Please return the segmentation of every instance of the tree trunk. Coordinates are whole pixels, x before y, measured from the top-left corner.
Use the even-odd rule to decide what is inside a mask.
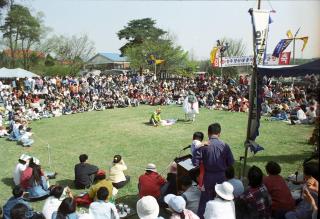
[[[140,66],[139,69],[139,73],[141,77],[143,74],[143,66]]]

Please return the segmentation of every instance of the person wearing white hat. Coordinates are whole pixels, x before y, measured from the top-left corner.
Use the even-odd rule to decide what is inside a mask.
[[[234,197],[233,192],[233,185],[228,182],[224,182],[221,184],[216,184],[215,187],[215,191],[217,195],[215,199],[211,201],[207,202],[205,211],[204,216],[205,219],[221,219],[219,218],[228,219],[234,219],[236,218],[235,213],[235,206],[233,201]]]
[[[166,203],[169,207],[171,211],[172,209],[172,214],[170,218],[171,219],[199,219],[199,217],[190,210],[186,209],[186,203],[185,199],[181,196],[177,196],[172,194],[169,194],[164,197],[165,204]]]
[[[156,199],[154,197],[150,196],[145,196],[138,200],[138,201],[136,205],[137,213],[140,219],[163,219],[162,217],[158,217],[159,213],[159,206]]]
[[[28,164],[31,158],[31,156],[24,154],[22,154],[19,159],[18,162],[19,162],[16,166],[13,172],[13,180],[15,185],[20,185],[20,181],[22,172],[28,167]]]
[[[145,170],[145,174],[141,175],[139,178],[138,189],[139,187],[139,197],[147,196],[149,195],[154,197],[159,200],[161,193],[161,188],[166,182],[166,181],[161,175],[157,173],[156,165],[151,163],[150,163],[146,166]]]

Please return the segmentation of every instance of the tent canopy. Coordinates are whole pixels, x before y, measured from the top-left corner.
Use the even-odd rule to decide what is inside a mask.
[[[266,76],[269,77],[281,77],[279,76],[286,77],[304,76],[308,74],[310,74],[308,75],[315,74],[320,74],[320,59],[318,59],[311,62],[304,64],[296,66],[259,66],[258,69],[258,75],[262,77]]]
[[[24,77],[30,78],[35,77],[39,77],[38,75],[26,70],[20,68],[12,69],[8,69],[4,67],[0,69],[0,78],[26,78]]]

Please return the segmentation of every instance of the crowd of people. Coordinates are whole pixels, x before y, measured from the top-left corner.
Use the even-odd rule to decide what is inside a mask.
[[[276,162],[270,161],[265,165],[266,176],[257,165],[249,168],[245,182],[235,177],[234,159],[231,146],[219,139],[221,132],[221,127],[219,123],[214,123],[208,126],[208,137],[206,141],[203,132],[194,132],[190,150],[192,165],[200,171],[182,175],[177,174],[177,163],[172,162],[166,177],[162,176],[158,171],[156,165],[152,163],[147,164],[144,173],[138,177],[138,193],[139,199],[135,206],[138,217],[144,219],[153,219],[162,218],[160,214],[160,208],[168,209],[166,215],[172,219],[274,219],[317,219],[319,169],[318,160],[304,160],[303,165],[303,175],[287,181],[281,175],[281,166]],[[41,167],[40,162],[37,158],[24,154],[19,159],[13,174],[13,181],[15,185],[12,191],[12,195],[3,206],[3,219],[16,219],[39,218],[54,219],[59,218],[80,219],[121,218],[124,211],[130,212],[130,208],[120,210],[116,203],[117,192],[130,182],[130,177],[124,173],[128,168],[121,155],[115,155],[108,171],[88,162],[88,155],[82,153],[79,157],[79,163],[74,166],[74,188],[86,190],[76,197],[69,187],[63,187],[59,185],[49,185],[49,179],[45,171]],[[32,209],[30,202],[45,200],[42,211],[38,213]],[[289,187],[292,182],[302,190],[298,197],[294,196]],[[88,206],[88,212],[77,212],[77,206]]]

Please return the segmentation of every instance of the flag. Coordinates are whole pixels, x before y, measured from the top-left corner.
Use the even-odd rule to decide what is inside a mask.
[[[303,51],[308,41],[308,37],[307,36],[296,38],[302,40],[303,40],[304,44],[303,42],[303,46],[301,50],[302,51]]]
[[[282,54],[281,52],[278,63],[280,65],[288,65],[290,64],[290,60],[291,52],[283,52]]]
[[[276,57],[280,57],[279,56],[289,45],[293,39],[282,39],[277,45],[274,50],[272,56]]]
[[[264,148],[254,141],[249,140],[249,144],[248,145],[250,149],[251,152],[255,154],[260,151],[264,150]]]
[[[267,42],[269,27],[270,17],[270,13],[269,11],[252,9],[252,20],[254,35],[254,44],[256,55],[256,64],[259,65],[263,65],[266,57],[266,52]]]
[[[157,64],[161,64],[165,62],[165,60],[156,59],[155,62]]]
[[[292,39],[293,37],[291,30],[288,30],[286,34],[289,39]]]
[[[212,65],[214,65],[216,60],[217,53],[219,49],[218,47],[215,47],[211,50],[210,55],[210,61]]]

